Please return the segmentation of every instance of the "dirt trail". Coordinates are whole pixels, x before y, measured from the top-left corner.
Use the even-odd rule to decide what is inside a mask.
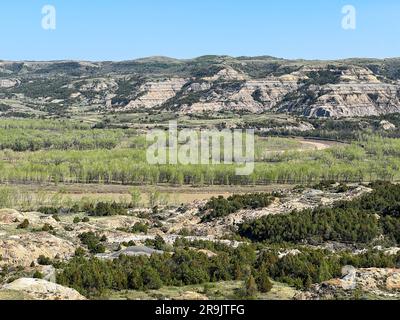
[[[342,145],[340,143],[332,141],[314,140],[298,139],[298,141],[305,147],[298,150],[299,151],[318,150],[316,151],[325,150],[331,148],[338,145]]]
[[[285,150],[275,151],[267,150],[265,155],[283,154],[288,151],[304,152],[311,151],[320,151],[328,149],[337,146],[345,145],[344,144],[340,142],[324,140],[312,139],[307,139],[299,137],[297,138],[293,138],[297,143],[298,141],[298,146],[290,150]]]

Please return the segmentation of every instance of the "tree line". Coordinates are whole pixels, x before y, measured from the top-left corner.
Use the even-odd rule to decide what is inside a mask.
[[[71,150],[65,151],[52,150],[29,153],[14,153],[7,150],[0,153],[3,159],[0,163],[0,181],[24,183],[34,182],[45,183],[89,183],[112,184],[127,184],[131,185],[163,183],[177,185],[261,185],[277,183],[305,184],[316,183],[320,181],[355,182],[382,180],[392,181],[400,179],[399,170],[400,164],[399,149],[392,150],[388,144],[374,150],[375,154],[363,152],[361,148],[335,149],[323,152],[301,153],[287,153],[267,162],[256,163],[254,171],[250,176],[236,176],[236,165],[223,164],[219,165],[151,165],[147,163],[145,150],[131,149],[94,150],[78,151]]]
[[[112,261],[83,256],[82,250],[78,252],[75,258],[67,262],[58,264],[57,283],[74,288],[87,297],[98,297],[110,290],[135,290],[144,291],[169,286],[199,285],[213,282],[237,280],[245,282],[246,291],[253,291],[268,292],[272,286],[270,279],[288,284],[299,289],[305,289],[316,283],[320,283],[341,276],[341,268],[347,265],[352,265],[357,268],[368,268],[372,267],[393,268],[400,266],[400,254],[394,255],[387,255],[382,251],[372,250],[356,255],[347,251],[333,253],[327,250],[302,248],[296,253],[288,253],[282,256],[281,250],[270,248],[258,248],[253,245],[242,245],[235,249],[225,245],[202,241],[189,242],[183,239],[178,239],[174,246],[173,251],[162,254],[154,254],[150,257],[144,256],[128,257],[123,255]],[[217,254],[213,257],[209,257],[196,249],[207,248]]]
[[[155,254],[150,257],[142,256],[131,257],[123,256],[112,261],[105,261],[94,258],[87,258],[78,255],[70,261],[59,266],[62,271],[57,274],[57,282],[76,289],[86,296],[97,296],[108,290],[141,290],[158,289],[164,286],[178,286],[200,284],[221,281],[228,281],[236,279],[242,279],[251,272],[251,266],[255,259],[255,252],[246,246],[228,251],[232,254],[221,252],[216,256],[209,258],[203,253],[183,248],[176,248],[173,255],[168,253],[162,254]]]

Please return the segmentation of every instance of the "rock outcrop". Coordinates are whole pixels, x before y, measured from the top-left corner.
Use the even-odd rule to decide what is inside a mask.
[[[0,225],[8,225],[16,223],[17,221],[21,221],[24,219],[24,215],[15,210],[9,209],[1,209],[0,212]]]
[[[0,293],[1,291],[18,292],[23,293],[29,295],[32,299],[37,300],[85,300],[87,299],[74,289],[68,288],[45,280],[37,279],[25,278],[21,278],[17,280],[0,288]]]
[[[15,79],[0,79],[0,88],[11,88],[16,86],[19,85],[20,81]]]
[[[357,269],[351,266],[343,267],[343,277],[340,279],[332,279],[321,284],[315,285],[309,291],[299,294],[295,299],[303,300],[335,299],[339,296],[346,297],[352,297],[357,289],[360,293],[367,293],[373,297],[400,298],[400,269],[369,268],[365,269]]]
[[[76,248],[72,243],[64,239],[59,238],[46,232],[34,232],[29,233],[8,236],[0,239],[0,254],[2,258],[0,261],[0,266],[8,265],[28,267],[33,261],[36,261],[41,255],[53,259],[57,256],[61,259],[66,259],[70,257],[74,254]]]

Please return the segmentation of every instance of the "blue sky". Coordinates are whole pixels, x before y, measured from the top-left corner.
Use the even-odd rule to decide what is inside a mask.
[[[240,56],[269,55],[286,58],[327,59],[351,57],[374,57],[378,58],[400,56],[400,1],[395,0],[197,0],[0,0],[0,60],[48,60],[71,59],[96,60],[123,60],[158,55],[180,58],[189,58],[209,54]],[[41,8],[47,4],[54,5],[57,11],[57,28],[53,32],[41,28]],[[352,4],[357,10],[357,30],[345,30],[341,28],[342,6]]]

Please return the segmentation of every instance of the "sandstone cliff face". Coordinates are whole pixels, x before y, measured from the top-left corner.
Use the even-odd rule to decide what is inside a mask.
[[[281,111],[296,113],[311,117],[353,117],[377,115],[399,112],[400,108],[400,103],[399,96],[400,88],[398,84],[394,84],[379,79],[372,71],[367,68],[356,67],[352,66],[343,66],[335,68],[331,66],[326,68],[304,68],[295,73],[303,77],[302,84],[277,108]],[[319,78],[313,79],[317,74]]]
[[[44,105],[49,104],[52,110],[85,107],[95,110],[121,112],[155,109],[160,111],[171,110],[185,114],[196,113],[226,111],[259,113],[272,112],[290,113],[311,117],[351,117],[377,115],[400,112],[400,61],[395,59],[389,60],[353,60],[325,62],[317,61],[291,61],[269,57],[239,58],[208,56],[190,60],[176,60],[159,57],[117,63],[107,62],[77,62],[71,61],[49,62],[0,62],[0,103],[5,103],[9,100],[20,100],[21,104],[28,104],[34,109],[43,110]]]
[[[175,96],[182,88],[186,81],[185,79],[170,79],[163,81],[147,82],[141,87],[137,93],[138,98],[129,102],[122,110],[149,109],[161,106],[164,103]]]
[[[145,93],[136,100],[131,101],[123,110],[129,110],[141,108],[145,109],[164,106],[170,100],[169,107],[184,113],[193,113],[227,111],[244,111],[254,113],[261,113],[267,111],[287,112],[312,117],[346,117],[379,115],[400,112],[400,85],[382,82],[368,69],[357,67],[340,70],[331,69],[327,72],[335,72],[338,76],[337,83],[307,85],[310,73],[322,72],[326,69],[306,67],[289,74],[258,79],[253,79],[231,68],[225,68],[214,76],[193,80],[176,79],[158,83],[148,82],[141,90]]]
[[[289,110],[298,111],[306,116],[319,117],[344,117],[365,116],[378,115],[390,113],[395,113],[400,111],[399,87],[394,85],[379,83],[346,83],[340,84],[328,85],[315,90],[315,92],[318,97],[315,102],[309,104],[299,105],[289,108]]]
[[[297,82],[293,81],[285,81],[278,79],[261,79],[259,80],[252,80],[244,81],[239,89],[232,92],[226,91],[219,91],[215,90],[207,93],[197,102],[196,102],[191,105],[186,104],[182,106],[182,112],[193,113],[208,111],[246,111],[256,113],[272,110],[286,95],[298,88]]]

